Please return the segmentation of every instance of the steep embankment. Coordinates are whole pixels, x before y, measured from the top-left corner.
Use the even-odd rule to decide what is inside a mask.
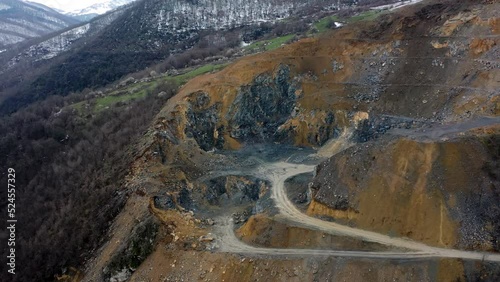
[[[361,228],[373,230],[382,233],[406,237],[438,246],[488,250],[498,250],[500,208],[498,206],[500,187],[498,180],[498,149],[500,145],[498,137],[499,127],[494,135],[471,136],[456,138],[447,141],[435,140],[418,141],[400,137],[390,137],[351,148],[326,161],[317,168],[317,174],[312,184],[313,200],[309,207],[308,213],[314,215],[327,215],[350,222]]]

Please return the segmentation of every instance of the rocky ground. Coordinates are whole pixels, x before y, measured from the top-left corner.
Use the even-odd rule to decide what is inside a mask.
[[[327,205],[326,214],[336,211],[354,212],[357,216],[349,218],[349,222],[363,228],[410,238],[438,246],[446,246],[455,248],[498,251],[498,194],[499,188],[496,173],[498,166],[498,119],[490,130],[488,134],[461,132],[463,136],[451,138],[445,135],[435,140],[429,138],[413,140],[407,137],[387,135],[374,142],[369,142],[359,146],[354,146],[323,163],[317,169],[317,174],[311,186],[313,193],[313,204],[309,205],[308,213],[320,215],[326,210],[319,207]],[[434,129],[428,128],[427,133],[433,132]]]
[[[296,178],[289,182],[290,198],[309,215],[394,237],[404,237],[433,246],[480,251],[499,252],[499,237],[499,123],[498,12],[500,5],[491,1],[428,1],[380,16],[377,20],[351,24],[322,37],[305,39],[272,52],[243,58],[220,72],[195,78],[167,103],[142,143],[143,153],[135,162],[128,180],[129,200],[112,227],[109,241],[87,265],[85,281],[243,281],[497,281],[500,274],[499,263],[447,258],[361,258],[330,256],[283,256],[220,252],[224,242],[216,239],[224,223],[218,219],[224,216],[235,225],[238,238],[254,247],[369,250],[386,251],[387,247],[295,226],[280,219],[271,191],[273,187],[262,172],[254,173],[263,164],[280,160],[290,163],[319,163],[311,180]],[[337,154],[328,159],[321,154],[309,158],[312,150],[326,144]],[[153,230],[150,240],[135,240],[145,230]]]

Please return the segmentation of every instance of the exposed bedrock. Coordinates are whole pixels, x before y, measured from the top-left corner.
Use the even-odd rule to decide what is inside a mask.
[[[345,116],[345,112],[337,112],[333,109],[329,110],[314,110],[306,113],[299,107],[298,100],[302,94],[301,84],[302,78],[297,76],[293,77],[289,66],[280,64],[273,74],[266,72],[257,75],[250,83],[239,86],[234,95],[234,100],[228,105],[229,96],[219,101],[217,95],[212,102],[211,97],[207,92],[200,91],[190,94],[186,114],[187,123],[185,129],[186,138],[194,138],[201,149],[208,151],[214,149],[235,148],[235,144],[248,143],[263,143],[274,142],[294,144],[294,140],[303,139],[300,143],[314,145],[322,145],[328,140],[340,135],[342,128],[337,122],[336,115]],[[304,123],[308,130],[303,129],[297,122]],[[309,118],[315,120],[309,122]]]
[[[210,205],[226,206],[231,205],[235,206],[255,203],[260,198],[261,194],[269,188],[269,183],[263,180],[258,179],[254,177],[230,176],[223,176],[207,181],[204,185],[205,187],[204,198]]]
[[[250,84],[241,87],[237,95],[226,116],[229,124],[229,129],[231,137],[239,140],[255,141],[259,142],[266,141],[272,141],[282,139],[277,134],[278,127],[284,123],[291,115],[296,103],[296,93],[298,86],[296,81],[291,81],[289,66],[281,65],[278,69],[274,78],[267,74],[258,75]]]
[[[185,132],[187,137],[191,137],[195,139],[201,149],[207,151],[215,148],[222,149],[224,144],[224,140],[221,135],[218,135],[218,132],[224,130],[223,126],[218,127],[219,118],[218,114],[220,110],[221,104],[217,103],[207,107],[210,101],[210,97],[205,93],[198,93],[187,112],[187,118],[190,126],[186,127]]]

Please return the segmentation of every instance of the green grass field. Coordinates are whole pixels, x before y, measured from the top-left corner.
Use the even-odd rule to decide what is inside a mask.
[[[346,22],[351,23],[361,21],[373,20],[384,13],[386,12],[379,10],[369,10],[354,16],[346,19]]]
[[[111,106],[119,102],[125,102],[138,99],[143,99],[146,95],[146,89],[140,91],[129,93],[131,94],[117,95],[110,95],[103,97],[95,99],[95,103],[91,103],[93,104],[92,112],[98,112],[104,109],[109,106]],[[83,101],[70,105],[81,113],[83,113],[85,105],[88,101]]]
[[[168,76],[160,77],[150,82],[142,82],[134,84],[112,91],[104,97],[96,98],[93,102],[91,112],[96,113],[120,102],[125,102],[145,98],[148,92],[154,92],[160,82],[165,81],[172,80],[179,85],[181,85],[187,82],[191,79],[195,77],[209,72],[218,71],[224,68],[228,64],[208,64],[175,76]],[[81,101],[70,106],[82,113],[84,112],[84,108],[88,101]],[[126,94],[118,94],[121,92]]]
[[[253,51],[262,47],[267,51],[273,50],[278,48],[283,44],[284,44],[292,39],[296,35],[292,34],[291,34],[283,36],[267,40],[258,41],[253,43],[248,46],[247,45],[244,50]]]
[[[352,23],[362,21],[374,20],[379,16],[387,12],[378,10],[377,10],[369,10],[356,15],[351,17],[345,18],[340,18],[336,15],[330,16],[325,17],[314,23],[312,29],[314,32],[311,31],[307,34],[311,35],[315,33],[323,33],[329,30],[328,24],[332,21],[346,23]]]
[[[175,76],[170,77],[166,77],[166,79],[173,79],[177,83],[180,85],[185,83],[191,79],[197,76],[207,73],[215,71],[218,71],[224,68],[228,64],[217,64],[219,65],[211,64],[207,64],[187,72],[186,73]]]
[[[328,30],[329,30],[328,25],[330,21],[334,21],[339,22],[340,20],[337,16],[333,15],[335,16],[328,16],[321,19],[317,22],[313,24],[314,28],[319,32],[317,33],[322,33]]]

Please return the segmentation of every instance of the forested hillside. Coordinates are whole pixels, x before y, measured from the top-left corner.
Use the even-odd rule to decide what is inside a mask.
[[[80,98],[72,96],[65,98],[58,96],[52,97],[42,102],[38,102],[10,116],[0,119],[0,129],[2,133],[0,140],[0,153],[1,181],[7,183],[7,168],[15,168],[17,193],[16,198],[18,226],[17,252],[19,271],[14,280],[4,272],[1,273],[2,281],[51,281],[54,274],[61,274],[64,268],[80,265],[106,238],[107,229],[127,197],[127,193],[123,186],[125,177],[129,171],[129,164],[138,156],[135,147],[164,101],[174,94],[176,87],[164,84],[159,88],[151,91],[145,98],[114,105],[103,111],[95,112],[70,106]],[[1,212],[6,215],[6,202],[2,202]],[[2,199],[6,199],[6,189],[2,189],[0,193]],[[156,94],[161,90],[166,92],[160,99]]]

